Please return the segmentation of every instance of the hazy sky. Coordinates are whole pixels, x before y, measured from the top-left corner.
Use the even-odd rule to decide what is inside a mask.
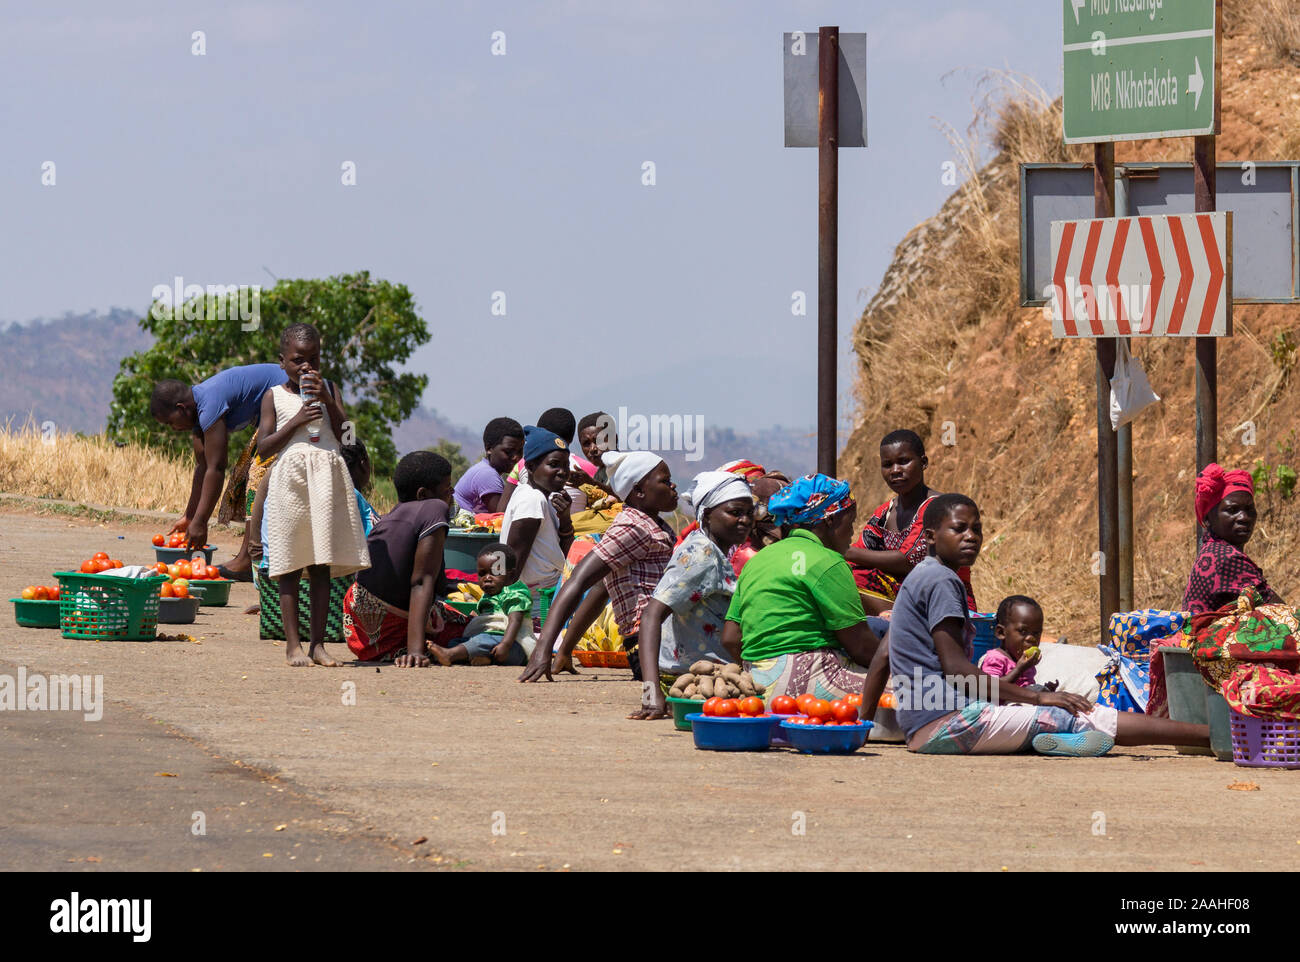
[[[1061,7],[1041,0],[787,3],[715,0],[537,0],[533,2],[90,2],[5,5],[0,32],[1,150],[0,319],[22,321],[121,305],[144,312],[156,283],[271,284],[271,277],[321,276],[361,269],[410,286],[434,337],[412,363],[432,376],[425,403],[468,426],[505,412],[528,422],[546,406],[704,415],[706,423],[746,428],[815,423],[816,150],[782,147],[782,32],[831,24],[868,35],[868,148],[840,151],[841,397],[852,389],[848,333],[905,232],[936,210],[952,189],[941,182],[942,164],[953,155],[934,118],[966,128],[978,79],[989,69],[1012,69],[1059,93]],[[808,316],[791,316],[791,294],[807,292]],[[506,293],[506,317],[490,314],[494,291]],[[40,184],[45,161],[56,163],[56,186]],[[343,162],[356,164],[356,186],[341,184]],[[206,55],[192,55],[193,31],[205,32]],[[492,33],[505,33],[506,55],[492,56]],[[656,185],[641,184],[644,161],[655,163]]]

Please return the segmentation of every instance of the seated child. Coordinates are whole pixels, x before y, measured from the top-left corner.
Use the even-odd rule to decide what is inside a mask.
[[[1055,691],[1058,683],[1052,682],[1041,686],[1035,684],[1036,666],[1042,658],[1038,648],[1043,631],[1043,612],[1040,605],[1033,599],[1022,595],[1014,595],[1004,598],[997,609],[995,635],[1002,647],[985,652],[977,666],[984,673],[1028,689]]]
[[[1115,745],[1163,744],[1209,746],[1209,727],[1119,712],[1068,692],[1032,691],[981,673],[970,661],[966,588],[956,572],[975,563],[983,541],[979,510],[971,499],[958,493],[935,496],[925,511],[922,522],[929,555],[903,581],[894,604],[888,646],[889,669],[894,678],[898,720],[912,752],[939,754],[1010,754],[1032,747],[1039,754],[1077,756],[1102,755]],[[864,694],[863,715],[873,717],[877,705]]]
[[[451,467],[447,460],[434,452],[418,451],[405,455],[398,464],[392,479],[400,502],[375,524],[367,540],[372,566],[359,574],[355,583],[348,589],[343,602],[344,630],[350,651],[361,661],[376,661],[393,657],[396,667],[424,667],[430,664],[425,642],[463,634],[461,627],[469,620],[434,596],[445,586],[443,550],[449,525],[449,503],[452,498]]]
[[[504,485],[501,475],[510,470],[521,455],[524,441],[524,432],[519,422],[507,417],[497,417],[488,422],[483,433],[484,457],[465,472],[453,489],[456,507],[474,514],[497,512]]]
[[[528,470],[528,479],[520,484],[507,505],[503,516],[500,539],[512,549],[518,559],[520,579],[529,587],[533,597],[533,631],[541,631],[562,575],[566,555],[573,542],[574,535],[570,515],[570,499],[564,489],[569,476],[569,454],[566,442],[549,430],[530,425],[525,427],[524,455]]]
[[[524,619],[532,614],[532,598],[529,589],[519,578],[518,557],[506,544],[496,543],[483,548],[477,556],[478,582],[484,593],[477,607],[478,614],[465,628],[463,636],[448,646],[430,645],[431,653],[440,665],[448,666],[458,662],[467,662],[476,666],[493,664],[523,666],[531,654],[535,643],[531,630],[523,630]]]

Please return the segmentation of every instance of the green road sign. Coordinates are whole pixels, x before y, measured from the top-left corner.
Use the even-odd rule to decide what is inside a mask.
[[[1064,131],[1066,143],[1079,143],[1217,134],[1217,107],[1218,6],[1215,0],[1064,0]]]

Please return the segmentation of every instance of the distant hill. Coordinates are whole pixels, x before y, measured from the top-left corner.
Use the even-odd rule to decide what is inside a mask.
[[[0,326],[0,421],[21,425],[31,416],[39,423],[52,420],[62,432],[100,433],[105,429],[112,384],[123,356],[149,348],[152,339],[138,327],[137,312],[116,307],[103,316],[95,312]],[[706,427],[697,460],[686,461],[687,451],[661,450],[680,486],[701,470],[712,470],[728,460],[744,457],[792,476],[814,470],[817,442],[812,428],[795,429],[778,426],[747,434],[728,428]],[[471,463],[481,455],[481,426],[468,427],[451,422],[432,408],[421,407],[392,433],[399,452],[404,453],[432,445],[443,439],[456,443]]]
[[[116,307],[103,316],[95,312],[82,315],[67,314],[57,319],[44,319],[0,329],[0,424],[11,419],[17,427],[31,415],[39,423],[51,419],[61,432],[99,433],[105,429],[111,396],[111,385],[123,356],[148,348],[153,339],[138,328],[138,313]]]

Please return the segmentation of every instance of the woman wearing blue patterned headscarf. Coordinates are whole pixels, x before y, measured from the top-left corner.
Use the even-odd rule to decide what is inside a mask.
[[[868,667],[880,641],[868,622],[850,569],[843,556],[853,537],[856,509],[848,483],[819,474],[802,477],[772,495],[767,506],[772,520],[781,525],[786,536],[756,553],[743,569],[727,615],[722,642],[735,659],[742,660],[756,682],[767,686],[765,697],[810,693],[829,700],[862,693]],[[885,623],[875,622],[883,633]]]

